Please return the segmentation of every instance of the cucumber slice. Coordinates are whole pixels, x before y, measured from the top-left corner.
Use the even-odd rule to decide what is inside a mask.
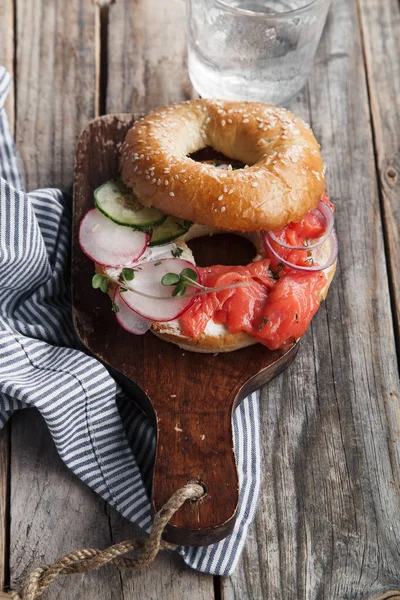
[[[155,246],[165,244],[182,236],[187,232],[192,224],[192,222],[180,219],[170,216],[169,215],[162,224],[153,228],[149,246]]]
[[[132,191],[125,188],[120,181],[109,180],[96,189],[94,193],[95,203],[98,209],[107,217],[119,225],[128,226],[140,230],[146,230],[158,225],[165,221],[166,216],[157,209],[145,207],[140,204]]]

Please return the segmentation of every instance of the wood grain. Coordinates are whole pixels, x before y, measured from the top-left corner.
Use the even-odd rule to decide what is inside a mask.
[[[337,226],[340,243],[339,266],[325,305],[319,312],[303,342],[297,360],[286,375],[270,383],[262,393],[262,415],[264,482],[258,514],[238,570],[232,578],[223,582],[222,600],[238,600],[244,598],[276,600],[356,600],[377,598],[392,590],[395,598],[400,582],[398,523],[400,518],[399,474],[400,425],[398,376],[396,361],[385,260],[367,92],[355,3],[338,0],[330,16],[308,88],[292,106],[293,110],[308,118],[321,145],[328,171],[328,191],[337,208]]]
[[[95,116],[97,81],[97,56],[98,46],[97,6],[85,0],[74,0],[67,2],[60,0],[18,0],[16,4],[17,12],[17,91],[16,106],[17,116],[16,139],[25,174],[26,188],[30,190],[45,186],[53,186],[70,189],[72,183],[73,159],[77,136],[87,121]]]
[[[0,432],[0,591],[2,591],[4,586],[8,583],[8,533],[9,508],[8,488],[9,482],[9,445],[10,427],[8,424],[5,429]],[[12,79],[11,87],[5,104],[5,108],[11,130],[13,131],[14,125],[14,101],[15,97],[14,92],[14,19],[13,0],[3,0],[0,4],[0,64],[6,67],[10,74]]]
[[[144,600],[214,600],[213,577],[196,572],[186,567],[181,558],[175,552],[169,551],[160,553],[153,564],[148,568],[132,574],[121,570],[121,599]],[[108,507],[110,518],[110,529],[115,542],[142,536],[142,534],[136,527],[125,520],[112,508]]]
[[[359,0],[360,16],[364,45],[375,146],[376,157],[381,195],[383,220],[387,247],[388,265],[392,286],[394,315],[398,336],[400,336],[400,215],[400,143],[399,139],[400,121],[400,8],[398,0],[386,0],[382,3],[378,0]]]
[[[136,117],[162,105],[191,98],[194,92],[189,81],[186,64],[186,0],[174,0],[151,2],[144,0],[119,0],[109,7],[108,60],[108,78],[106,108],[108,113],[132,112]]]
[[[9,426],[7,425],[5,429],[0,432],[0,592],[7,583],[8,559],[8,531],[9,503],[8,492],[9,470]]]
[[[11,476],[11,505],[12,509],[10,551],[11,585],[12,589],[20,588],[28,572],[39,565],[51,563],[58,557],[79,547],[104,548],[112,543],[109,520],[104,503],[88,487],[78,483],[77,479],[63,464],[57,454],[47,428],[38,412],[32,409],[16,414],[13,418]],[[76,598],[114,600],[122,597],[120,578],[117,570],[111,567],[91,574],[59,578],[45,595],[48,600],[69,600]]]
[[[0,3],[0,65],[3,65],[10,73],[12,80],[11,88],[5,105],[6,110],[11,130],[14,131],[14,106],[15,102],[14,85],[14,4],[13,0],[2,0]]]

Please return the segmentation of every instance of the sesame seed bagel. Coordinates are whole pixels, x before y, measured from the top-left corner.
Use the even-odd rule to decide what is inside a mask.
[[[128,188],[132,188],[143,205],[156,207],[165,213],[200,224],[231,230],[252,231],[269,230],[282,227],[292,221],[297,221],[306,213],[317,206],[325,187],[324,168],[318,145],[309,126],[285,109],[256,102],[241,102],[200,99],[168,106],[152,112],[139,121],[130,129],[122,146],[120,164],[122,180]],[[194,161],[188,155],[209,146],[232,159],[240,161],[246,165],[243,169],[231,170],[222,169],[210,164]]]

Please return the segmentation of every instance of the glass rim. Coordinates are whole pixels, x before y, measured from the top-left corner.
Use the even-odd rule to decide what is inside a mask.
[[[224,8],[226,10],[233,13],[244,16],[249,17],[260,17],[266,19],[273,17],[274,18],[285,18],[288,16],[299,14],[317,5],[325,2],[329,4],[331,0],[309,0],[306,5],[298,8],[288,10],[288,11],[280,13],[273,12],[269,13],[258,12],[232,6],[228,4],[223,0],[214,0],[212,1]]]

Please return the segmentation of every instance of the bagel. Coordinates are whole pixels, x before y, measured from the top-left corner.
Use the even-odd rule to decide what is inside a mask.
[[[168,214],[200,224],[235,231],[256,231],[280,228],[292,221],[297,221],[306,213],[317,205],[325,188],[324,166],[317,141],[308,125],[285,109],[256,102],[240,102],[200,99],[177,104],[156,110],[134,124],[128,133],[121,149],[120,164],[121,176],[125,185],[133,190],[143,205],[157,208]],[[196,162],[189,155],[207,146],[246,165],[242,170],[223,170],[211,164]]]
[[[193,272],[187,265],[195,261],[187,242],[197,237],[230,232],[249,238],[257,251],[253,262],[245,267],[223,267],[197,268],[196,279],[185,279],[183,292],[178,286],[165,299],[173,301],[174,295],[185,295],[186,285],[203,289],[193,301],[193,293],[184,310],[170,313],[152,309],[126,298],[126,305],[134,312],[134,325],[129,331],[137,333],[137,318],[144,319],[144,330],[150,326],[153,334],[186,350],[204,353],[230,352],[260,342],[272,350],[286,346],[304,333],[321,300],[325,298],[336,269],[337,239],[333,229],[333,207],[325,193],[325,171],[317,142],[309,126],[285,109],[256,102],[236,102],[202,99],[177,104],[156,110],[134,124],[127,134],[120,151],[120,169],[123,185],[112,181],[103,185],[123,203],[116,212],[99,197],[95,194],[97,208],[118,227],[131,225],[142,231],[135,223],[147,222],[147,243],[143,233],[134,248],[142,253],[131,263],[108,262],[109,267],[96,264],[96,272],[105,275],[114,310],[120,308],[114,301],[115,286],[124,287],[140,295],[140,275],[134,275],[135,268],[142,273],[147,272],[142,262],[160,265],[163,258],[180,257],[183,261],[168,268],[179,269],[156,280],[158,286],[176,285],[186,271]],[[113,259],[123,255],[132,240],[121,228],[112,239]],[[213,160],[198,161],[189,155],[210,146],[224,157],[218,164]],[[86,236],[98,235],[104,225],[99,223],[84,231]],[[131,273],[132,287],[121,275],[125,263]],[[126,208],[134,212],[136,221],[126,221]],[[156,300],[166,294],[164,289],[147,297]],[[191,326],[199,313],[202,320],[200,329]],[[158,319],[169,314],[180,315],[172,320],[163,322]],[[89,238],[85,251],[90,257],[94,246]],[[216,283],[226,276],[231,277],[229,285]],[[100,262],[109,243],[101,244]],[[231,294],[218,296],[218,291],[235,289]],[[244,298],[245,305],[235,314],[238,305]],[[171,284],[162,281],[167,276],[173,276]],[[321,230],[321,213],[326,221]],[[140,217],[140,212],[147,210],[146,217]],[[123,205],[127,194],[128,206]],[[311,231],[311,244],[307,231]]]

